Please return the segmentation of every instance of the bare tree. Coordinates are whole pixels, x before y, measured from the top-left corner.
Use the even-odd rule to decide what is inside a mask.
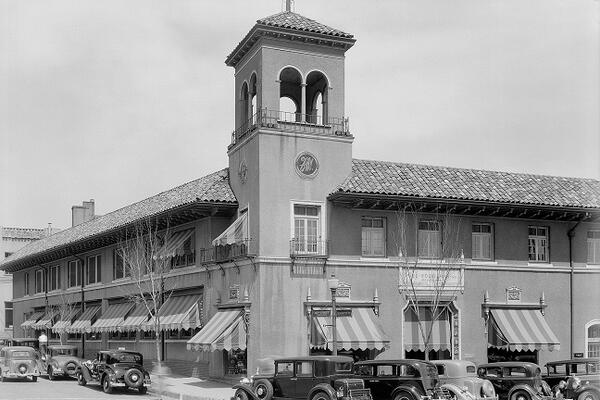
[[[131,278],[132,285],[128,287],[130,291],[125,294],[128,299],[138,305],[143,305],[150,316],[148,323],[150,329],[155,332],[155,345],[157,365],[157,370],[162,372],[161,337],[161,325],[159,311],[161,307],[170,297],[173,288],[169,287],[165,276],[171,268],[171,259],[165,251],[169,244],[170,236],[170,228],[159,229],[158,221],[147,219],[134,225],[119,244],[117,250],[117,256],[119,260],[117,267],[123,268],[122,274]]]
[[[413,204],[405,207],[397,212],[395,238],[399,260],[399,289],[406,299],[408,306],[417,322],[421,339],[424,346],[425,359],[429,361],[429,352],[433,348],[431,343],[434,324],[442,315],[448,312],[448,300],[456,297],[458,291],[462,290],[463,274],[463,253],[460,243],[460,216],[452,214],[452,210],[436,208],[435,212],[427,213],[421,212],[421,208]]]
[[[69,294],[62,292],[58,299],[58,303],[54,307],[58,321],[66,321],[71,319],[74,315],[74,313],[81,307],[77,303],[77,295],[73,293]],[[68,336],[67,328],[71,325],[69,324],[60,323],[54,325],[58,327],[52,330],[59,335],[60,343],[61,345],[67,344]]]

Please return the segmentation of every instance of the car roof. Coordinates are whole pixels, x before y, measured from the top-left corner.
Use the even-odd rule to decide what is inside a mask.
[[[36,351],[33,347],[27,346],[6,346],[2,348],[5,350],[9,350],[26,351],[24,350],[32,351]]]
[[[367,365],[390,364],[408,364],[412,365],[416,364],[429,365],[433,364],[431,362],[422,360],[414,359],[388,359],[390,360],[382,359],[375,360],[370,360],[360,361],[355,364],[362,365]]]
[[[116,354],[125,353],[136,354],[141,355],[141,353],[135,351],[129,350],[102,350],[98,352],[100,353],[107,354]]]
[[[354,360],[350,357],[346,356],[332,356],[323,355],[319,356],[311,356],[289,357],[279,357],[274,359],[275,362],[296,361],[320,361],[343,362],[351,362]]]
[[[597,362],[600,362],[600,358],[576,358],[572,359],[569,359],[553,361],[547,362],[546,365],[550,365],[568,363],[570,364],[575,363]]]
[[[505,361],[501,362],[498,362],[482,364],[478,366],[479,368],[498,367],[515,367],[519,366],[533,368],[540,368],[540,366],[534,363],[529,362],[515,361]]]

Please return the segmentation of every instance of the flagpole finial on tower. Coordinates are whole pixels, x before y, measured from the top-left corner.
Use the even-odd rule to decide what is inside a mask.
[[[292,0],[286,0],[286,12],[291,12],[292,10],[291,11],[292,5]]]

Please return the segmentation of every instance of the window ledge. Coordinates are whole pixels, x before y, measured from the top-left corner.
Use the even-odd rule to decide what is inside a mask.
[[[471,262],[471,264],[485,265],[498,265],[498,262],[494,260],[484,260],[472,259]]]
[[[554,267],[554,265],[550,262],[536,262],[528,261],[527,266],[530,267]]]
[[[118,279],[113,279],[112,282],[121,283],[119,282],[124,282],[132,279],[130,278],[132,277],[126,276],[128,277],[116,278]]]
[[[389,262],[390,260],[390,258],[386,256],[367,256],[363,255],[359,257],[361,261],[384,261]]]
[[[91,288],[98,287],[102,287],[103,283],[102,282],[98,282],[96,283],[88,284],[83,287],[86,288]]]

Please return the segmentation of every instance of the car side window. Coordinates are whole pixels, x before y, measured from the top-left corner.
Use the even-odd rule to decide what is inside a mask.
[[[566,365],[564,364],[554,364],[556,365],[549,366],[548,371],[549,375],[565,375],[567,374],[566,369]]]
[[[445,374],[445,370],[444,365],[437,364],[436,366],[437,368],[437,372],[439,376],[444,376]]]
[[[588,363],[587,366],[587,373],[590,374],[597,374],[599,371],[600,373],[600,363]]]
[[[296,365],[296,376],[303,377],[312,377],[313,373],[312,362],[308,361],[303,361],[301,362],[297,362]]]
[[[476,371],[476,367],[473,365],[467,365],[466,370],[467,374],[474,374]]]
[[[483,369],[483,375],[490,377],[502,377],[502,373],[501,368],[497,367],[489,367],[491,368],[487,368],[487,370]]]
[[[367,376],[371,376],[372,374],[372,367],[369,365],[361,365],[356,367],[355,373],[358,375]]]
[[[506,368],[504,372],[504,376],[519,377],[523,377],[527,376],[525,368],[521,367],[514,367],[512,368]]]
[[[392,376],[394,375],[393,366],[391,365],[378,365],[377,368],[377,376]]]
[[[293,375],[293,363],[291,362],[281,362],[277,364],[276,375],[281,376],[289,376]]]
[[[406,376],[415,377],[419,376],[417,371],[413,366],[409,365],[401,365],[399,369],[399,376]]]

